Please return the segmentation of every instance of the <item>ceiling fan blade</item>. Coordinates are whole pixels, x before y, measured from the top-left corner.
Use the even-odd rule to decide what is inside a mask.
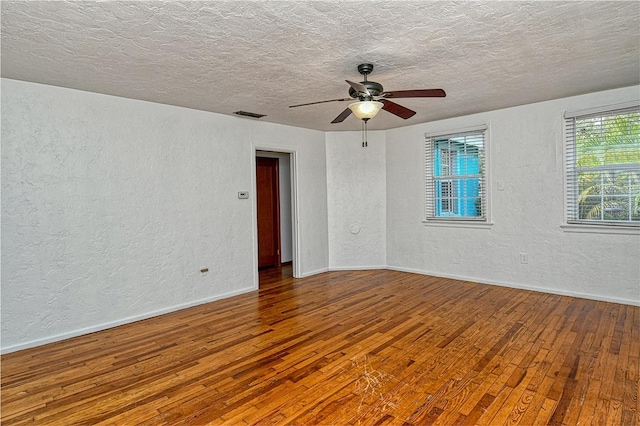
[[[289,108],[312,105],[316,104],[332,102],[345,101],[354,101],[354,99],[352,98],[343,98],[341,99],[336,99],[321,101],[300,104],[289,106]]]
[[[380,95],[386,98],[409,98],[432,97],[446,97],[446,92],[442,89],[424,89],[422,90],[410,90],[394,91],[384,92]]]
[[[382,108],[383,109],[401,118],[406,119],[410,118],[416,114],[416,112],[412,110],[400,105],[393,102],[385,99],[379,100],[384,104]]]
[[[339,123],[343,121],[352,113],[351,109],[347,108],[344,111],[338,115],[333,121],[331,121],[332,124]]]
[[[360,83],[354,82],[348,80],[344,80],[348,83],[348,85],[349,83],[356,93],[361,93],[367,96],[371,96],[370,92],[368,91],[367,87]]]

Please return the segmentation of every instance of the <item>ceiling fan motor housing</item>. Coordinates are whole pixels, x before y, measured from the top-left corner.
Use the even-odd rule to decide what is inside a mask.
[[[383,91],[383,86],[377,82],[371,81],[363,81],[362,83],[367,89],[372,96],[379,96]],[[351,86],[349,90],[349,95],[353,98],[359,98],[362,100],[371,100],[370,97],[362,96],[358,96],[358,94]],[[364,99],[368,97],[370,99]]]

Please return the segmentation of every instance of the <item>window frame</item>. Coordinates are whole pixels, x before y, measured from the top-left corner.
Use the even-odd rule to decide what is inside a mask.
[[[425,133],[425,153],[424,157],[425,165],[425,194],[424,205],[425,209],[422,222],[428,226],[433,226],[488,229],[494,224],[491,222],[489,169],[490,165],[489,154],[489,124],[484,124],[470,127]],[[465,136],[481,133],[483,154],[479,166],[482,170],[479,178],[481,182],[481,196],[484,202],[483,211],[483,216],[437,216],[436,191],[435,182],[443,179],[435,179],[434,168],[435,155],[433,150],[438,140]]]
[[[576,153],[575,120],[592,117],[618,115],[633,112],[640,112],[640,101],[632,101],[623,103],[573,111],[566,111],[562,120],[563,124],[564,170],[563,176],[564,184],[564,219],[561,228],[566,232],[623,234],[640,235],[640,220],[638,223],[627,221],[614,221],[582,219],[577,217],[579,205],[577,200],[578,194],[577,186],[578,182],[576,175],[580,170],[587,171],[593,169],[594,172],[612,170],[635,169],[629,166],[616,167],[609,165],[582,167],[576,166]]]

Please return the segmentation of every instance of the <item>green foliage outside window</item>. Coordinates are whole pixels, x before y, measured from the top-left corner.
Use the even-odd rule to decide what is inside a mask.
[[[640,114],[636,112],[626,114],[580,118],[575,120],[575,138],[578,205],[578,219],[583,220],[616,221],[640,221]]]

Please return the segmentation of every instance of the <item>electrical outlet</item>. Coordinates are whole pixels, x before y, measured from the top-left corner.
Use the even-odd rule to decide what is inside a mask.
[[[520,263],[523,264],[528,264],[528,254],[526,253],[520,253]]]

